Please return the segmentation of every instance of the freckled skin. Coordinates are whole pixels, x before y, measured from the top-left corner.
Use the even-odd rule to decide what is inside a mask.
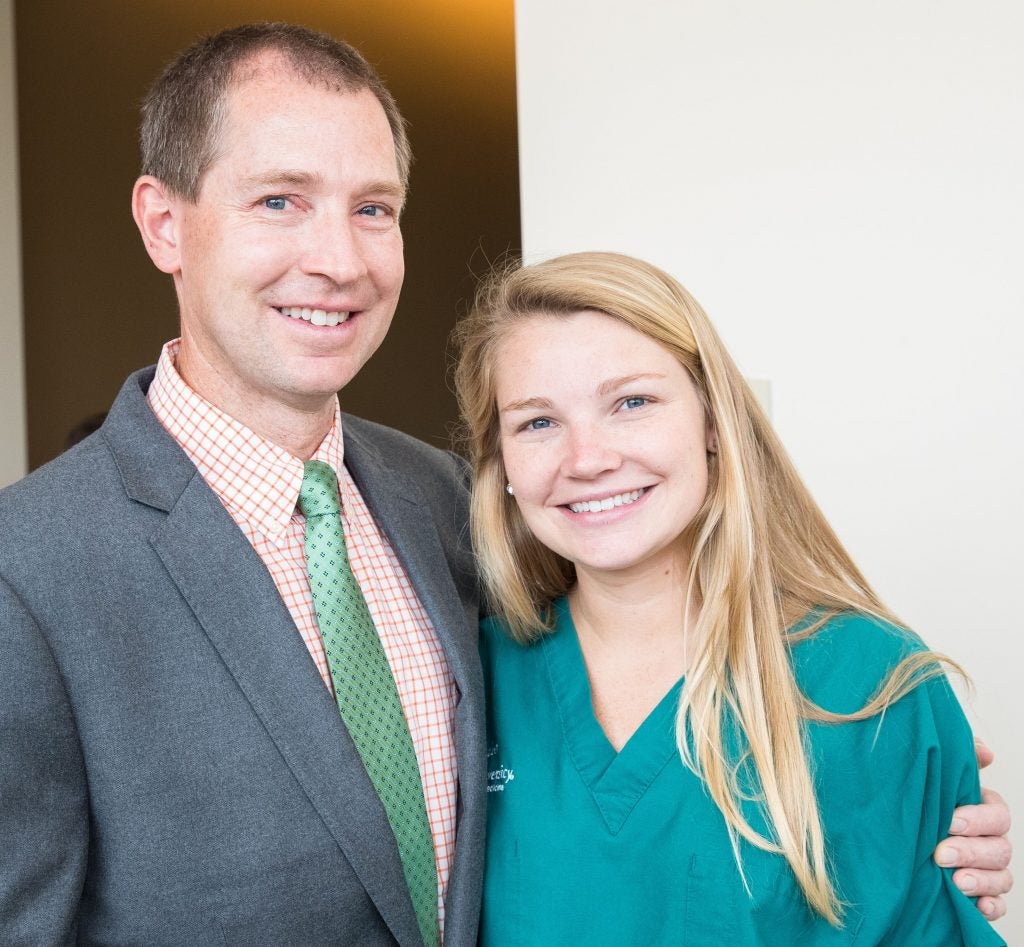
[[[707,454],[711,437],[698,396],[688,373],[666,349],[619,321],[601,313],[586,311],[566,317],[536,316],[522,323],[503,340],[496,357],[498,407],[502,410],[501,441],[505,467],[527,525],[545,545],[576,564],[580,572],[654,575],[686,567],[686,553],[678,539],[700,508],[707,491]],[[571,514],[566,504],[637,490],[647,488],[640,501],[598,513]]]

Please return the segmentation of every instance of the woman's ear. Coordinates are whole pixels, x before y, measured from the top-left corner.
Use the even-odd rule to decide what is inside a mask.
[[[163,182],[149,175],[143,175],[136,181],[132,195],[132,211],[146,250],[153,262],[161,271],[172,275],[181,271],[180,251],[178,243],[178,219],[183,201],[171,194]]]

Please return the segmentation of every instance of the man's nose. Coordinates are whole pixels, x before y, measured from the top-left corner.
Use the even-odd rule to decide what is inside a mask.
[[[363,235],[349,213],[322,213],[317,217],[306,236],[307,241],[302,260],[302,270],[307,274],[327,277],[336,284],[343,285],[354,283],[365,277],[368,271]]]

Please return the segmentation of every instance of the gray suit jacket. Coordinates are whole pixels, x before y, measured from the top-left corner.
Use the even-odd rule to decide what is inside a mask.
[[[419,945],[421,941],[392,833],[353,744],[264,565],[186,456],[158,423],[144,399],[152,369],[128,379],[100,432],[0,495],[0,944],[39,947],[61,944],[146,945]],[[446,903],[446,945],[475,944],[483,859],[484,803],[483,694],[476,644],[477,588],[466,532],[466,492],[457,459],[385,427],[345,418],[345,460],[379,524],[393,543],[440,638],[459,689],[455,733],[459,771],[458,838]]]

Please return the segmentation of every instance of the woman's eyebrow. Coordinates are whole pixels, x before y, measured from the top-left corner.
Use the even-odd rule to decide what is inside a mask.
[[[499,408],[499,413],[520,410],[543,410],[550,409],[552,405],[551,401],[545,398],[539,397],[533,397],[525,399],[513,401],[508,403],[504,406]]]
[[[604,395],[621,387],[626,386],[643,379],[663,379],[666,377],[663,373],[649,372],[643,372],[634,374],[612,378],[598,385],[597,394]]]

